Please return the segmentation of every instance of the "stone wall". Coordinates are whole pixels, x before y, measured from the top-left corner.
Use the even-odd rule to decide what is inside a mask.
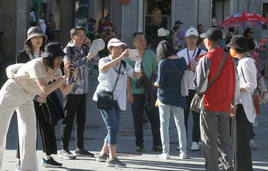
[[[26,37],[26,33],[27,13],[28,15],[27,8],[28,0],[0,0],[0,29],[3,33],[0,42],[1,40],[0,45],[3,50],[3,53],[4,61],[15,62],[16,53],[21,49],[24,47],[24,42]]]

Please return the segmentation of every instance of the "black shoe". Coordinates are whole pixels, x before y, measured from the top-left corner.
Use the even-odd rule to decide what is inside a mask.
[[[162,145],[154,145],[152,150],[156,152],[162,152]]]
[[[68,150],[61,149],[63,150],[60,151],[59,158],[68,160],[72,160],[76,159],[76,156],[73,154]]]
[[[107,161],[107,160],[109,157],[110,156],[106,153],[102,154],[101,156],[100,152],[96,157],[96,161],[103,162]]]
[[[41,164],[42,166],[47,167],[62,167],[62,164],[57,162],[51,157],[47,160],[46,160],[43,158],[42,157]]]
[[[93,158],[94,156],[94,154],[87,151],[88,150],[82,149],[77,149],[75,152],[76,156],[79,157],[89,157]]]
[[[114,159],[108,159],[106,162],[106,166],[111,167],[125,168],[126,166],[126,164],[122,162],[117,158],[112,158]]]

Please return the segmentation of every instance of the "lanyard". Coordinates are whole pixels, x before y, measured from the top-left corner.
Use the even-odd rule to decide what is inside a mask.
[[[196,47],[192,55],[193,60],[191,62],[188,49],[187,47],[187,56],[189,61],[189,65],[188,63],[189,67],[194,59],[195,61],[195,58],[193,58],[196,52],[197,48]]]

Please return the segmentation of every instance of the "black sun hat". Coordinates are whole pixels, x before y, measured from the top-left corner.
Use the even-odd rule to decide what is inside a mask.
[[[45,47],[45,51],[42,57],[45,58],[53,58],[61,56],[64,56],[65,54],[61,46],[58,42],[50,42],[52,43],[48,43]]]
[[[244,35],[237,35],[233,36],[230,42],[227,46],[228,47],[238,49],[241,51],[239,52],[248,52],[249,50],[249,43],[248,39],[243,36]]]

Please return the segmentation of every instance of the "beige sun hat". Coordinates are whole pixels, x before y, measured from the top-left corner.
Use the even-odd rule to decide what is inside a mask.
[[[45,41],[45,36],[43,32],[40,27],[34,26],[32,27],[30,27],[27,32],[27,39],[25,40],[25,44],[33,37],[38,36],[42,36]]]

